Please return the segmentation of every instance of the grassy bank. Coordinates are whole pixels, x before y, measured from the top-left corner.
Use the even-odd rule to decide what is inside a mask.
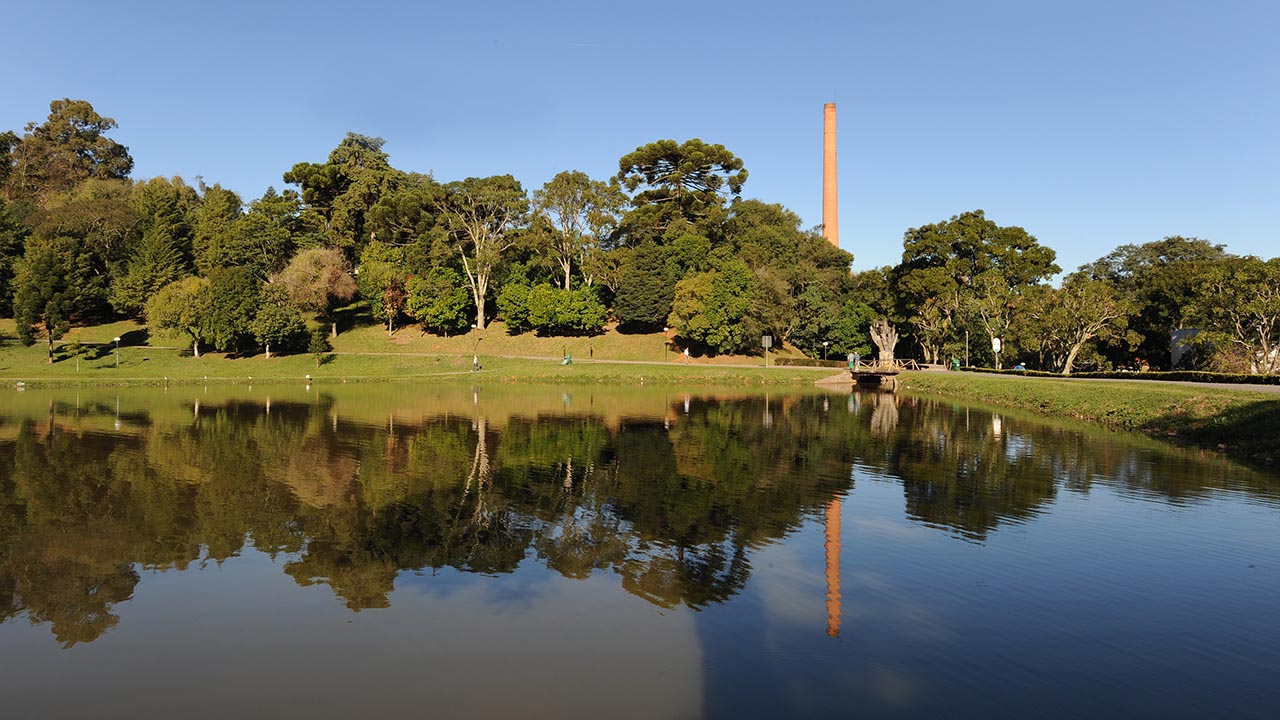
[[[1135,382],[1121,383],[1078,379],[1066,380],[977,375],[966,373],[909,373],[903,377],[904,386],[912,391],[930,393],[1035,411],[1047,415],[1065,417],[1131,430],[1200,447],[1214,448],[1253,464],[1275,467],[1280,457],[1280,397],[1247,390],[1227,390]]]
[[[495,383],[524,382],[647,385],[811,385],[817,378],[831,374],[831,369],[763,367],[761,358],[741,357],[695,358],[687,365],[678,361],[680,354],[664,352],[661,335],[625,335],[614,332],[592,338],[538,338],[530,335],[508,336],[500,327],[448,339],[422,334],[415,329],[404,329],[389,337],[384,329],[365,326],[344,332],[334,343],[334,352],[318,365],[313,355],[304,354],[232,358],[215,352],[192,358],[180,338],[152,338],[137,324],[123,323],[75,329],[58,348],[56,362],[49,364],[45,345],[21,346],[11,329],[0,325],[0,381],[7,385],[21,381],[29,386],[90,385],[145,385],[216,382],[257,383],[301,381],[310,374],[318,383],[380,381]],[[484,367],[480,373],[470,372],[474,352]],[[559,360],[566,349],[574,358],[572,365],[562,365]],[[122,337],[118,359],[112,337]],[[73,353],[74,343],[82,343],[80,352]]]

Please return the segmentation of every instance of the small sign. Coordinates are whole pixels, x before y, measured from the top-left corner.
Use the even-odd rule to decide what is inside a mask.
[[[761,343],[764,348],[768,349],[772,347],[773,341],[773,337],[770,335],[764,335],[761,339]]]
[[[995,353],[1000,353],[1002,349],[1002,343],[1001,338],[997,337],[992,339],[992,348]]]

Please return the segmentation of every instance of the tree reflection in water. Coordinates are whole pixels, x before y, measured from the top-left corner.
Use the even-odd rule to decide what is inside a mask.
[[[979,543],[1000,524],[1030,520],[1061,492],[1085,492],[1098,481],[1184,503],[1228,486],[1274,503],[1274,482],[1221,460],[1196,458],[1150,442],[1119,441],[1110,435],[1020,420],[911,396],[867,394],[836,403],[821,395],[725,398],[684,396],[653,412],[607,416],[567,411],[487,414],[477,395],[455,410],[405,419],[392,406],[379,409],[386,422],[340,414],[332,395],[310,402],[229,400],[187,403],[179,412],[117,412],[113,404],[50,401],[48,412],[0,416],[0,623],[21,616],[46,624],[65,647],[95,639],[119,621],[111,607],[132,597],[142,571],[182,570],[192,563],[222,562],[250,544],[260,552],[285,556],[284,571],[300,585],[326,584],[352,610],[387,607],[397,576],[407,570],[453,569],[499,576],[531,561],[571,579],[612,572],[626,591],[662,607],[703,607],[738,594],[750,577],[752,551],[782,538],[808,520],[836,515],[835,564],[828,567],[829,633],[838,634],[838,501],[851,487],[855,463],[901,481],[908,517]]]

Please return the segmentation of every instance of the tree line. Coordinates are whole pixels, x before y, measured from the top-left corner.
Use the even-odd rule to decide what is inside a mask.
[[[1080,367],[1095,369],[1203,369],[1223,372],[1272,374],[1280,371],[1280,260],[1237,256],[1204,239],[1175,236],[1141,244],[1127,244],[1067,275],[1055,286],[1047,281],[1060,271],[1053,250],[1041,245],[1022,227],[1000,227],[978,210],[906,231],[901,264],[858,274],[854,282],[885,327],[903,329],[909,354],[933,363],[963,359],[964,363],[998,368],[1015,365],[1067,374]]]
[[[409,321],[434,334],[460,333],[500,319],[511,334],[592,335],[614,322],[623,333],[671,329],[675,340],[698,353],[753,353],[765,334],[810,354],[870,354],[873,336],[885,355],[911,356],[935,363],[962,356],[971,364],[1024,364],[1067,373],[1079,366],[1172,365],[1170,331],[1186,330],[1184,364],[1215,368],[1275,373],[1280,264],[1235,256],[1205,240],[1177,237],[1118,249],[1051,286],[1056,254],[1021,227],[1000,227],[977,210],[905,232],[901,264],[852,275],[852,255],[831,245],[783,206],[740,196],[748,175],[744,162],[725,147],[697,140],[651,142],[620,158],[618,174],[601,180],[567,169],[530,193],[510,174],[450,181],[392,167],[383,139],[348,133],[322,162],[299,162],[281,176],[287,187],[248,201],[225,187],[175,178],[130,179],[133,163],[127,148],[107,136],[117,125],[83,100],[54,100],[45,121],[0,134],[0,315],[13,315],[24,343],[43,337],[49,348],[74,324],[137,317],[153,329],[187,336],[193,353],[289,350],[306,343],[308,319],[321,321],[336,335],[339,311],[358,302],[390,332]]]

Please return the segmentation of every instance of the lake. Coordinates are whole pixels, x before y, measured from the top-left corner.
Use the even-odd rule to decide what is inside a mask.
[[[906,394],[586,387],[384,385],[0,390],[0,695],[7,718],[516,716],[582,718],[899,717],[903,718],[1274,717],[1280,704],[1280,479],[1203,452],[1181,450],[1148,439]]]

